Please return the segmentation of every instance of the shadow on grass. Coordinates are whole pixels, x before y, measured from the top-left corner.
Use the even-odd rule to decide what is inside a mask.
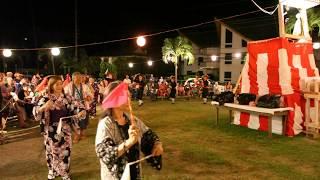
[[[42,169],[45,165],[38,161],[26,161],[18,160],[0,167],[0,173],[1,177],[8,177],[8,178],[12,177],[13,178],[18,176],[16,175],[20,175],[22,174],[27,177],[33,175],[35,171],[35,170]],[[30,170],[31,169],[33,170]]]
[[[100,179],[100,169],[95,169],[97,170],[87,170],[79,172],[71,172],[72,179],[81,180],[95,180]]]

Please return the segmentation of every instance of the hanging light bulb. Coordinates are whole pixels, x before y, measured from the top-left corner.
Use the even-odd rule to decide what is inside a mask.
[[[143,36],[139,36],[136,41],[137,45],[141,47],[145,46],[146,42],[146,40]]]
[[[60,53],[60,49],[55,47],[53,48],[51,48],[51,54],[54,56],[58,56]]]
[[[128,64],[129,68],[133,68],[133,63],[130,63]]]
[[[12,55],[12,51],[9,49],[4,49],[3,52],[2,52],[4,57],[11,57]]]

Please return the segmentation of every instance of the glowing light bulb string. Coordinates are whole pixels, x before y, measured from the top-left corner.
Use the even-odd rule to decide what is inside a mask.
[[[155,36],[166,33],[173,32],[180,30],[193,28],[220,21],[225,20],[232,19],[238,17],[244,16],[256,13],[261,11],[259,10],[254,10],[256,11],[252,11],[235,15],[230,16],[223,18],[216,19],[214,20],[196,24],[172,29],[154,33],[143,35],[143,37],[148,37]],[[124,38],[112,40],[99,42],[89,43],[81,44],[77,45],[61,46],[55,47],[58,48],[63,49],[79,47],[93,46],[98,45],[107,44],[124,41],[133,40],[138,38],[140,36],[136,36],[132,37]],[[1,51],[5,49],[9,49],[13,51],[32,51],[45,50],[49,50],[52,48],[0,48]],[[275,6],[268,6],[270,7],[266,7],[265,9],[273,8]]]

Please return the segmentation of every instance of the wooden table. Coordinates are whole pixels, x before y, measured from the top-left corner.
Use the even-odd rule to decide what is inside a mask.
[[[289,111],[293,111],[293,108],[272,108],[274,109],[267,108],[255,107],[246,105],[242,105],[231,103],[226,103],[222,106],[220,106],[218,102],[212,102],[211,104],[216,108],[216,112],[217,114],[216,119],[216,124],[218,124],[219,118],[219,110],[220,108],[224,108],[228,110],[229,112],[229,119],[231,124],[232,118],[232,111],[246,112],[247,113],[265,116],[269,117],[268,118],[268,136],[272,138],[272,117],[275,116],[282,116],[282,133],[284,136],[286,132],[286,128],[287,116]]]
[[[219,112],[220,108],[224,109],[229,111],[229,122],[231,125],[232,119],[232,110],[222,105],[219,105],[219,103],[215,101],[212,101],[211,104],[212,105],[216,108],[216,125],[220,124],[219,123]]]

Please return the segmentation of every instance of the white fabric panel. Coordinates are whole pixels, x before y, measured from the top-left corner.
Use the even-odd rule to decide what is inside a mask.
[[[233,116],[234,114],[234,119],[233,124],[238,125],[240,125],[240,114],[242,114],[238,111],[234,111]]]
[[[273,133],[281,135],[282,133],[282,127],[283,129],[282,124],[282,116],[273,116],[272,121],[272,133]]]
[[[288,63],[288,59],[287,50],[285,49],[280,49],[278,50],[279,66],[279,81],[282,92],[283,95],[292,94],[293,92],[293,90],[291,84],[291,69]]]
[[[242,76],[241,81],[242,81],[241,84],[241,93],[249,93],[250,91],[250,84],[249,73],[248,75],[249,71],[249,56],[250,55],[246,56],[246,62],[243,68],[241,76]]]
[[[307,69],[302,67],[301,62],[301,56],[299,55],[293,55],[293,66],[298,69],[299,73],[300,80],[299,81],[299,85],[300,89],[303,89],[304,88],[304,84],[305,84],[303,80],[306,76],[307,78]]]
[[[248,125],[249,128],[254,129],[258,129],[260,126],[259,116],[257,115],[250,114]]]
[[[303,131],[303,127],[301,125],[303,122],[303,114],[301,110],[301,107],[299,106],[295,103],[294,123],[293,128],[295,136],[296,135],[302,132]]]
[[[268,65],[268,54],[266,53],[262,53],[264,54],[258,54],[257,59],[257,75],[258,91],[258,95],[262,95],[269,94],[268,79],[268,73],[267,69]]]
[[[293,59],[292,64],[293,62],[293,67],[298,68],[302,68],[301,61],[301,56],[299,55],[293,55]]]

